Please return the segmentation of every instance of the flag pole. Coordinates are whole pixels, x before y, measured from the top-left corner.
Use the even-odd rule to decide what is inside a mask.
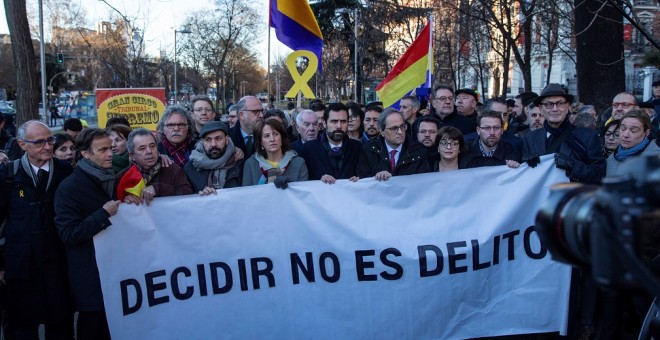
[[[429,43],[429,54],[427,70],[428,70],[429,74],[427,78],[427,82],[426,87],[429,88],[429,91],[432,91],[431,86],[432,88],[433,64],[434,62],[433,57],[434,53],[433,52],[433,43],[434,21],[434,13],[431,13],[429,20],[430,29],[429,40],[428,45]]]
[[[271,33],[270,29],[271,25],[271,10],[270,6],[272,5],[270,0],[269,1],[269,15],[267,27],[268,38],[267,57],[267,87],[268,91],[267,102],[269,102],[271,97],[271,83],[270,78],[271,64],[270,59],[271,37]]]

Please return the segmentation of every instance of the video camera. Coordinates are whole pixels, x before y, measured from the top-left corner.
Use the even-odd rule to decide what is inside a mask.
[[[658,310],[660,292],[660,155],[629,160],[638,163],[631,167],[635,171],[624,176],[604,178],[602,187],[576,184],[559,184],[552,187],[550,196],[536,216],[536,229],[542,241],[547,245],[553,259],[565,263],[582,268],[591,274],[595,282],[606,288],[617,290],[631,290],[644,289],[656,298],[654,305]],[[646,318],[657,319],[653,305]]]

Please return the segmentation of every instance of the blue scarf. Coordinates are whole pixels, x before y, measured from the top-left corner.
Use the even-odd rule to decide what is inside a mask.
[[[644,138],[642,142],[628,149],[624,149],[621,145],[618,146],[616,151],[614,154],[614,158],[619,161],[624,161],[630,157],[638,154],[642,152],[646,148],[650,141],[648,139]]]

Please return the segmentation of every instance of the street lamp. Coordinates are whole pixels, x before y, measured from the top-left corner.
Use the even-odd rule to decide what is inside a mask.
[[[357,7],[353,9],[354,19],[353,29],[354,29],[354,71],[353,92],[353,100],[357,102],[357,98],[358,72],[358,16],[358,9]],[[346,8],[340,8],[336,10],[336,13],[342,14],[346,13],[350,13],[350,10]]]
[[[189,34],[193,32],[187,29],[179,30],[174,29],[174,33],[175,31],[174,38],[174,79],[173,84],[174,100],[174,104],[178,103],[177,102],[177,90],[178,92],[177,83],[177,33],[185,34]]]

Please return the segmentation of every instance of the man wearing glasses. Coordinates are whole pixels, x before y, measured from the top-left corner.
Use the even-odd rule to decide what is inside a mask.
[[[501,141],[504,129],[504,120],[501,112],[495,111],[483,111],[477,118],[477,126],[476,130],[478,138],[468,142],[469,151],[463,155],[460,160],[459,168],[463,169],[487,166],[507,165],[512,168],[516,168],[520,165],[521,159],[521,153],[509,144]]]
[[[613,120],[621,120],[622,117],[631,110],[638,108],[637,101],[635,96],[629,93],[625,92],[621,92],[614,97],[612,104],[612,116],[607,122]]]
[[[60,184],[72,171],[72,167],[67,163],[53,158],[53,149],[54,139],[48,127],[39,121],[28,121],[18,129],[17,143],[26,152],[22,157],[7,164],[0,165],[0,179],[2,186],[0,210],[0,223],[4,222],[5,248],[3,265],[0,269],[0,284],[6,284],[8,310],[11,320],[5,332],[6,338],[38,338],[39,324],[44,324],[49,338],[73,339],[73,304],[69,291],[64,247],[58,235],[54,222],[54,199],[55,193]]]
[[[195,145],[193,140],[194,130],[194,123],[186,108],[180,105],[172,105],[167,108],[163,114],[157,126],[157,132],[159,136],[160,143],[158,145],[158,150],[159,154],[168,156],[172,161],[182,168],[188,160],[192,150]]]
[[[427,161],[427,153],[424,145],[410,141],[406,137],[407,126],[403,116],[400,112],[392,108],[388,108],[379,116],[378,125],[381,132],[379,137],[373,139],[362,147],[357,167],[357,174],[359,178],[366,178],[373,177],[379,181],[387,181],[391,176],[408,175],[429,172],[429,165]]]
[[[246,159],[250,157],[255,152],[254,147],[253,131],[257,123],[263,121],[264,110],[261,102],[256,96],[245,96],[238,101],[235,106],[238,116],[238,120],[233,128],[229,129],[229,135],[235,146],[242,150]]]
[[[455,111],[453,90],[451,87],[443,85],[437,85],[434,90],[434,95],[432,99],[432,106],[442,126],[452,126],[457,128],[465,135],[475,131],[476,125],[471,120],[460,115]]]
[[[533,103],[541,109],[545,119],[543,127],[530,132],[523,136],[523,160],[531,160],[538,156],[554,153],[557,168],[564,170],[572,182],[578,182],[594,184],[599,184],[605,173],[605,160],[601,153],[602,145],[595,131],[589,129],[573,126],[567,118],[570,105],[573,100],[573,96],[569,94],[558,84],[549,84],[543,90],[540,96],[535,99]],[[532,160],[529,164],[535,166]]]

